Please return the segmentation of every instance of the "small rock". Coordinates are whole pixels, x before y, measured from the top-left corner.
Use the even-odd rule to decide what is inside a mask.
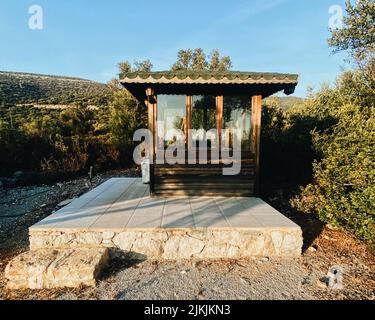
[[[207,289],[205,288],[203,288],[199,291],[197,299],[200,300],[205,300],[206,298],[205,299],[205,294],[207,291]]]
[[[269,258],[268,257],[264,257],[259,260],[262,262],[268,262],[269,260]]]
[[[13,178],[18,179],[20,179],[24,173],[21,171],[16,171],[15,173],[14,171]]]
[[[63,207],[69,204],[76,199],[67,199],[63,201],[58,204],[58,207]]]
[[[331,224],[327,224],[326,226],[329,230],[333,230],[334,231],[339,229],[339,228]]]
[[[308,248],[308,251],[312,253],[316,252],[318,250],[312,246]]]
[[[322,289],[327,289],[327,284],[326,282],[321,280],[317,280],[317,286]]]
[[[102,235],[104,240],[112,240],[115,235],[115,232],[111,231],[104,231]]]
[[[332,290],[342,290],[343,288],[343,276],[344,272],[341,266],[332,266],[329,270],[327,274],[328,282],[328,288]]]
[[[337,241],[337,240],[332,238],[328,236],[323,236],[324,239],[330,241]]]

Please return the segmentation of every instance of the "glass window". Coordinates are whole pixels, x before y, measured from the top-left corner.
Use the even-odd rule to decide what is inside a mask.
[[[174,142],[179,138],[184,139],[185,130],[186,126],[186,95],[157,95],[157,128],[158,146],[161,147],[163,146],[166,147]]]
[[[249,150],[250,146],[251,115],[251,101],[250,97],[240,97],[236,96],[232,97],[228,96],[224,97],[223,116],[223,128],[227,129],[227,135],[225,139],[228,148],[233,148],[233,140],[235,137],[233,133],[235,129],[239,129],[242,133],[241,146],[242,150]]]
[[[212,129],[216,129],[216,97],[207,95],[192,96],[192,120],[191,129],[196,130],[196,133],[192,135],[192,139],[196,141],[196,147],[204,148],[205,143],[201,143],[207,140],[207,147],[210,148],[216,144],[216,142],[213,137],[207,136],[207,132]]]
[[[208,131],[216,128],[216,100],[214,96],[193,96],[192,109],[192,129],[198,130],[201,129]]]

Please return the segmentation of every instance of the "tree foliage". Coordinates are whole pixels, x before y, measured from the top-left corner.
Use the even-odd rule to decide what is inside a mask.
[[[344,29],[333,31],[329,43],[335,50],[349,50],[353,57],[361,62],[358,69],[344,72],[338,79],[334,87],[324,87],[310,97],[300,112],[311,117],[322,120],[327,120],[326,126],[314,128],[311,132],[312,147],[317,156],[313,164],[313,181],[301,189],[301,193],[292,200],[292,204],[301,211],[316,213],[322,221],[347,229],[366,241],[375,249],[375,82],[374,31],[375,6],[374,2],[365,0],[358,0],[356,6],[347,1],[347,15],[344,21]]]
[[[207,56],[204,51],[200,48],[193,49],[181,49],[178,53],[177,61],[172,65],[171,70],[174,71],[181,71],[185,70],[198,71],[208,70],[213,71],[226,71],[231,69],[232,63],[230,57],[228,56],[221,57],[219,51],[215,49]]]
[[[132,65],[128,60],[118,63],[118,65],[120,77],[120,79],[122,74],[132,72],[148,72],[152,71],[153,65],[150,60],[139,61],[135,61]]]
[[[375,51],[375,2],[372,0],[357,0],[353,5],[350,0],[346,0],[346,9],[347,13],[344,19],[344,27],[341,29],[331,30],[331,36],[328,41],[329,45],[334,48],[335,52],[348,50],[356,59],[361,60],[373,55]]]
[[[317,155],[316,160],[313,165],[313,182],[304,187],[299,195],[292,202],[295,207],[304,212],[315,212],[322,221],[346,228],[354,233],[359,237],[368,241],[371,246],[375,246],[375,104],[375,87],[369,88],[365,70],[360,70],[346,72],[338,80],[335,88],[324,88],[310,99],[316,107],[312,109],[309,105],[302,111],[310,116],[319,113],[321,118],[329,118],[333,124],[320,129],[315,128],[312,132],[312,145]]]

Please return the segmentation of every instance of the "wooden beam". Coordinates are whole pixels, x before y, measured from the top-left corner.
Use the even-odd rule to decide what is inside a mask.
[[[259,175],[260,169],[260,148],[261,128],[261,124],[262,102],[262,96],[258,95],[252,97],[252,107],[251,130],[251,151],[254,155],[255,163],[255,194],[259,197],[260,187]]]

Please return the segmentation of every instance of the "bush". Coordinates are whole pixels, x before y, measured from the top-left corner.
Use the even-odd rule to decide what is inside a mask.
[[[302,212],[316,214],[321,221],[344,228],[365,240],[375,249],[375,81],[375,62],[371,59],[368,64],[358,70],[345,72],[339,77],[334,87],[323,86],[317,93],[311,93],[305,102],[285,111],[273,104],[263,108],[261,167],[261,182],[263,194],[274,193],[278,188],[298,194],[291,199],[292,206]]]
[[[370,63],[365,69],[344,73],[338,80],[336,87],[330,89],[325,87],[313,97],[309,102],[317,103],[315,109],[308,105],[305,112],[313,114],[318,110],[323,111],[322,117],[330,118],[331,125],[327,126],[324,130],[313,130],[312,135],[313,147],[318,156],[313,166],[313,181],[301,190],[300,194],[292,200],[292,206],[304,212],[315,212],[322,221],[345,228],[368,242],[371,247],[375,248],[375,105],[375,89],[373,79],[373,74],[368,70],[374,66]]]
[[[295,207],[305,212],[316,212],[322,221],[346,228],[361,238],[367,240],[371,245],[375,245],[375,167],[374,163],[375,155],[375,109],[349,105],[344,105],[338,114],[339,121],[334,127],[332,134],[320,133],[314,133],[314,144],[322,154],[322,160],[314,163],[314,182],[303,189],[300,195],[292,202]]]

